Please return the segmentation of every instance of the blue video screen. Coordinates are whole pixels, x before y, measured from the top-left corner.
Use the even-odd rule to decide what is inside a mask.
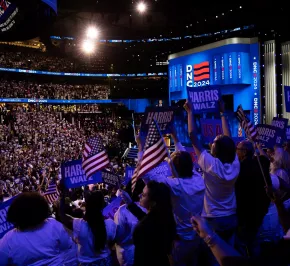
[[[251,119],[255,125],[259,124],[261,120],[260,78],[259,45],[258,41],[250,44],[245,44],[241,43],[224,45],[214,48],[181,56],[172,57],[169,61],[169,81],[170,100],[177,101],[183,99],[187,99],[187,87],[201,87],[213,85],[220,87],[222,95],[233,95],[233,108],[235,111],[240,103],[245,110],[249,110],[251,114]]]

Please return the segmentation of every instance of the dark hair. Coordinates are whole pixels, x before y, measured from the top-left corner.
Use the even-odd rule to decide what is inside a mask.
[[[234,141],[229,137],[227,136],[221,135],[217,137],[217,138],[215,141],[215,157],[219,159],[223,164],[227,163],[231,163],[235,160],[236,154],[236,149]]]
[[[133,202],[138,202],[140,194],[142,194],[143,190],[145,186],[145,184],[142,178],[139,178],[136,183],[134,191],[132,193],[132,180],[128,183],[125,189],[125,190],[131,197]]]
[[[99,252],[105,248],[107,240],[107,234],[106,229],[105,222],[102,211],[105,205],[104,197],[101,191],[95,191],[88,194],[88,195],[86,199],[86,211],[84,217],[84,219],[88,224],[90,228],[94,238],[94,247],[96,252]]]
[[[179,151],[174,153],[173,152],[172,160],[173,164],[178,175],[178,177],[191,177],[192,175],[193,168],[193,164],[191,156],[188,152],[183,151]]]
[[[251,142],[246,140],[247,141],[243,141],[242,144],[242,146],[246,153],[246,157],[248,158],[252,158],[254,155],[255,151],[252,143]]]
[[[158,224],[162,226],[163,230],[163,236],[161,231],[159,236],[164,238],[164,242],[167,246],[166,247],[167,251],[171,251],[172,246],[172,242],[174,241],[176,234],[176,225],[172,209],[171,195],[170,190],[165,184],[154,181],[147,182],[148,193],[148,197],[150,201],[156,203],[151,207],[150,213],[156,216],[159,221]]]
[[[13,224],[17,228],[21,230],[25,230],[30,228],[34,228],[38,226],[44,222],[48,218],[50,214],[50,210],[47,202],[45,198],[38,193],[32,192],[24,192],[16,197],[13,201],[9,209],[7,215],[7,221]]]

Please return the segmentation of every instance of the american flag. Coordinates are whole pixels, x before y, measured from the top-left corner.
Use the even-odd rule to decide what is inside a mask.
[[[236,114],[237,118],[239,121],[241,126],[244,130],[247,136],[250,140],[255,140],[255,139],[257,135],[257,130],[256,132],[255,127],[252,123],[244,113],[243,109],[241,105],[239,105]]]
[[[87,178],[91,177],[93,175],[98,171],[99,171],[104,168],[110,163],[109,158],[105,149],[102,143],[102,141],[101,137],[97,136],[92,138],[91,138],[86,142],[85,147],[83,153],[83,158],[82,167],[85,173]]]
[[[152,169],[159,165],[168,155],[168,153],[167,148],[161,135],[157,124],[155,120],[154,120],[150,126],[148,132],[145,144],[143,157],[142,158],[134,172],[132,178],[132,192],[134,191],[136,184],[137,180],[148,172]]]
[[[55,181],[52,180],[49,184],[46,190],[43,195],[45,199],[46,199],[49,204],[53,204],[54,201],[58,200],[59,196],[60,195],[56,185]]]

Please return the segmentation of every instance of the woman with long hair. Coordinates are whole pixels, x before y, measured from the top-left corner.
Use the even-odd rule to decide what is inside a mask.
[[[170,258],[173,242],[176,236],[176,225],[173,214],[172,209],[170,190],[165,184],[154,181],[150,181],[145,187],[140,199],[140,205],[148,210],[148,215],[144,212],[134,203],[126,192],[122,191],[121,195],[124,201],[128,204],[128,208],[134,216],[136,216],[139,221],[133,233],[133,240],[135,247],[134,262],[134,266],[158,266],[165,266],[170,265]]]
[[[60,210],[61,208],[61,220],[69,229],[73,230],[73,235],[75,240],[80,247],[78,254],[79,263],[83,266],[111,266],[112,264],[111,251],[109,247],[110,242],[114,241],[116,234],[116,226],[113,220],[105,219],[102,212],[105,205],[104,197],[101,191],[94,191],[87,196],[85,202],[85,211],[84,218],[80,219],[76,219],[64,214],[63,207],[63,198],[62,196]]]

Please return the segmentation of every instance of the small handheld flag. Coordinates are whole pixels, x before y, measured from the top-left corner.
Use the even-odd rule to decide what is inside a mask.
[[[137,167],[132,177],[132,191],[134,191],[136,184],[137,180],[141,177],[143,176],[162,162],[168,155],[168,153],[167,148],[161,135],[158,126],[157,122],[154,120],[151,124],[149,128],[145,144],[143,157],[142,158]]]
[[[101,137],[97,136],[92,138],[91,138],[86,142],[85,147],[83,153],[83,158],[82,167],[85,173],[87,178],[91,177],[93,175],[98,171],[99,171],[108,166],[110,162],[106,151],[102,143],[102,141]]]

